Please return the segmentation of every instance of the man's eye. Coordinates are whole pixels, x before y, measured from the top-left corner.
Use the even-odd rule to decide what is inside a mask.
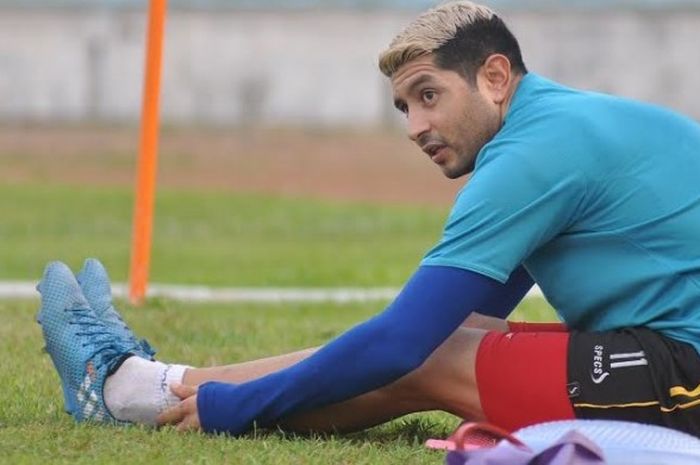
[[[435,91],[429,90],[427,90],[422,93],[422,98],[425,103],[431,103],[436,99],[437,95]]]

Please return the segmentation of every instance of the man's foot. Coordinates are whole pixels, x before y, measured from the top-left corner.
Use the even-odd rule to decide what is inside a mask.
[[[131,342],[140,349],[134,354],[148,360],[154,360],[155,351],[145,339],[138,340],[134,333],[124,321],[119,313],[113,305],[110,281],[106,269],[99,260],[89,257],[84,263],[82,270],[77,274],[76,278],[85,297],[98,318],[107,325],[110,330],[120,338]]]
[[[67,411],[78,421],[117,422],[106,407],[103,395],[105,379],[118,368],[123,361],[140,349],[130,341],[117,338],[91,309],[71,271],[66,265],[60,262],[53,262],[46,266],[43,278],[37,287],[41,295],[42,304],[37,319],[42,328],[47,350],[60,377]]]

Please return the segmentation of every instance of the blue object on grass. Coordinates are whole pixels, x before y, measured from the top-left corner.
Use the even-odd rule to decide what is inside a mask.
[[[47,265],[42,279],[37,288],[41,295],[41,307],[37,319],[42,328],[47,351],[51,357],[61,380],[66,410],[78,421],[88,421],[118,423],[112,416],[106,407],[103,396],[103,389],[106,378],[131,354],[138,348],[129,341],[120,339],[96,316],[82,293],[78,283],[70,269],[62,262],[53,262]]]
[[[89,258],[85,260],[82,270],[75,276],[85,297],[98,318],[122,339],[128,341],[138,348],[135,355],[152,361],[156,352],[145,339],[139,340],[131,329],[125,322],[113,304],[110,280],[104,265],[98,260],[93,258]]]

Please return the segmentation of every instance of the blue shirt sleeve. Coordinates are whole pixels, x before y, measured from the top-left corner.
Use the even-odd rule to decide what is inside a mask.
[[[511,274],[503,288],[489,302],[488,307],[481,310],[478,312],[484,315],[505,319],[525,296],[530,289],[534,286],[534,280],[522,264]]]
[[[198,410],[202,427],[206,432],[215,433],[243,434],[256,423],[262,426],[273,425],[286,416],[348,399],[387,385],[419,367],[460,325],[472,311],[491,315],[496,308],[502,313],[509,300],[503,298],[506,286],[493,279],[464,269],[438,266],[421,266],[394,301],[384,312],[346,332],[320,349],[312,356],[291,367],[240,385],[212,382],[201,385],[198,394]],[[519,275],[517,282],[528,280]]]

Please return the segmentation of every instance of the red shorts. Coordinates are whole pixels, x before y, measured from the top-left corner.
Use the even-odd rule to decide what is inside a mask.
[[[567,361],[569,332],[490,332],[485,335],[478,349],[476,361],[476,377],[482,408],[487,420],[491,423],[512,431],[528,425],[548,421],[574,418],[574,412],[567,390]]]
[[[575,418],[624,420],[664,426],[700,436],[700,356],[693,346],[645,328],[631,328],[602,332],[565,332],[561,325],[511,325],[511,332],[488,332],[478,348],[476,363],[476,378],[483,412],[490,423],[512,430],[540,422]]]

